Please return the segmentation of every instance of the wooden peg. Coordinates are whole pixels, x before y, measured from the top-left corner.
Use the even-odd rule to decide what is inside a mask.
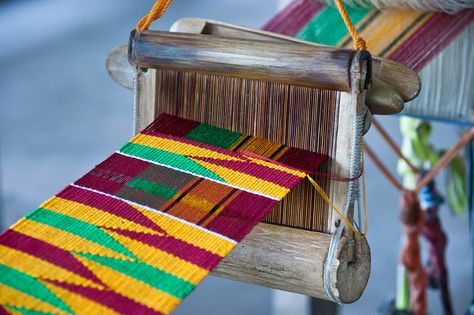
[[[402,111],[404,107],[404,103],[403,99],[397,91],[397,90],[387,83],[379,79],[373,79],[371,87],[367,90],[366,97],[366,104],[369,108],[372,114],[385,115],[391,115],[396,114]]]
[[[130,90],[133,90],[134,84],[134,71],[133,66],[129,63],[128,58],[128,45],[122,45],[113,49],[108,55],[106,61],[106,68],[107,72],[112,79],[120,85]]]

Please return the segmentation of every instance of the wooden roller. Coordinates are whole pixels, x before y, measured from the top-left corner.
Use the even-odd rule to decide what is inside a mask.
[[[338,144],[329,153],[332,160],[330,171],[338,176],[350,177],[352,171],[353,149],[361,139],[354,122],[364,116],[363,106],[372,68],[369,53],[285,40],[268,40],[269,35],[280,39],[278,35],[245,29],[251,37],[233,36],[227,32],[240,34],[242,30],[210,23],[205,34],[192,28],[180,28],[181,33],[171,33],[147,31],[140,34],[132,33],[129,48],[129,59],[133,66],[126,64],[126,47],[119,47],[108,57],[107,68],[113,79],[129,89],[135,86],[136,112],[136,130],[146,126],[158,115],[164,112],[261,137],[268,129],[251,121],[240,127],[232,126],[232,122],[200,112],[203,106],[211,106],[213,111],[227,117],[235,115],[226,101],[229,78],[234,81],[232,89],[243,89],[237,94],[244,95],[242,113],[250,113],[261,121],[268,121],[271,115],[280,116],[277,112],[270,114],[266,111],[254,111],[253,106],[271,106],[275,104],[268,93],[261,98],[248,94],[257,89],[295,93],[295,105],[303,111],[294,113],[299,128],[313,128],[314,124],[303,112],[317,106],[313,94],[335,95],[338,108],[335,120],[327,123],[333,130],[327,140]],[[326,203],[318,203],[319,211],[327,213],[321,229],[307,230],[293,226],[291,222],[284,225],[261,223],[212,271],[215,275],[303,294],[342,303],[351,303],[359,298],[366,287],[370,271],[370,250],[365,238],[356,237],[341,224],[341,219],[335,215]],[[323,186],[339,209],[345,208],[350,182],[328,181]],[[292,127],[286,132],[275,133],[271,139],[304,148],[315,150],[317,141],[309,141],[307,145],[291,135]],[[392,103],[383,108],[384,99],[376,102],[382,112],[397,106]],[[379,65],[377,69],[380,81],[380,72],[389,71]],[[287,106],[284,102],[273,110],[282,110]],[[129,74],[135,69],[135,85]],[[181,19],[181,27],[191,27]],[[277,119],[273,128],[281,127]],[[206,89],[198,82],[207,82]],[[405,97],[414,92],[405,90]],[[349,206],[349,218],[352,210]],[[376,81],[374,87],[380,86]],[[394,93],[401,94],[393,88]]]
[[[369,87],[366,103],[373,114],[395,114],[403,110],[404,103],[412,100],[417,97],[421,89],[421,82],[417,73],[402,64],[383,58],[373,56],[372,65],[372,80],[376,84],[373,92]],[[174,23],[170,30],[173,32],[181,32],[199,34],[207,34],[225,37],[272,41],[275,42],[290,42],[319,47],[324,46],[292,37],[282,35],[264,31],[247,28],[230,24],[209,20],[197,18],[183,18]]]
[[[129,61],[137,67],[144,68],[170,69],[180,71],[189,71],[208,74],[215,74],[240,78],[270,81],[285,84],[298,85],[322,89],[338,90],[347,92],[351,91],[350,73],[346,70],[355,57],[354,51],[346,49],[336,49],[324,46],[295,45],[287,42],[279,43],[274,42],[182,33],[146,31],[139,34],[133,31],[130,38],[129,49]],[[370,62],[370,57],[368,53],[359,54],[360,58]]]
[[[373,114],[395,114],[400,112],[404,107],[404,103],[413,99],[419,94],[421,87],[421,82],[417,73],[401,64],[385,58],[373,57],[372,66],[373,85],[369,89],[366,98],[366,103]],[[257,30],[210,20],[195,18],[184,18],[179,20],[171,26],[171,31],[178,32],[196,34],[205,34],[231,38],[251,39],[278,42],[288,42],[314,46],[323,46],[314,43],[278,34]],[[123,45],[118,47],[111,52],[107,59],[107,70],[113,79],[123,86],[129,89],[133,89],[133,68],[127,62],[127,55],[128,45]]]
[[[366,239],[343,237],[335,258],[330,266],[325,266],[332,235],[261,223],[212,271],[214,275],[234,280],[247,282],[277,289],[289,291],[328,300],[328,295],[325,289],[323,271],[329,267],[332,275],[329,286],[337,295],[341,303],[351,303],[356,301],[362,294],[366,286],[370,273],[371,260],[370,255],[370,249]]]

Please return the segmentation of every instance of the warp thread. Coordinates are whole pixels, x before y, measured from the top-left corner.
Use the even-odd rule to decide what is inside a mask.
[[[426,292],[427,282],[427,276],[421,262],[421,256],[419,238],[422,229],[424,218],[424,214],[421,210],[416,192],[407,190],[403,190],[401,201],[401,220],[403,227],[403,231],[406,237],[401,253],[401,261],[405,267],[408,273],[410,288],[410,301],[414,315],[422,315],[426,314],[427,306]]]
[[[445,315],[452,315],[453,311],[451,297],[448,280],[448,274],[445,257],[447,238],[442,228],[441,222],[438,214],[439,210],[439,206],[443,203],[443,199],[438,192],[434,181],[432,181],[420,191],[419,195],[421,208],[425,211],[425,219],[422,228],[422,234],[428,240],[429,253],[427,270],[430,287],[440,290],[444,312]]]

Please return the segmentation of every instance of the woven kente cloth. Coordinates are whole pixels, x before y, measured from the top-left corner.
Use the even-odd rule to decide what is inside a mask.
[[[0,314],[169,314],[269,211],[280,200],[309,173],[317,169],[327,160],[327,156],[293,148],[204,124],[163,114],[148,127],[94,169],[50,199],[0,235]]]
[[[368,50],[374,55],[385,57],[404,64],[418,72],[434,57],[441,51],[462,31],[474,20],[474,9],[464,10],[455,15],[450,15],[446,13],[427,13],[408,9],[380,11],[376,9],[357,8],[347,7],[348,14],[362,37],[366,40]],[[270,31],[300,38],[309,41],[332,46],[352,47],[352,41],[336,7],[324,5],[313,0],[295,0],[266,24],[263,29]]]

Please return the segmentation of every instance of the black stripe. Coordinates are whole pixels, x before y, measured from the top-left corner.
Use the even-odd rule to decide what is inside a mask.
[[[234,152],[238,150],[240,148],[247,142],[252,138],[254,137],[247,135],[244,139],[244,140],[239,143],[233,150]]]
[[[357,28],[358,32],[362,32],[373,20],[381,14],[381,11],[377,10],[373,10],[373,12],[369,18],[367,19]],[[352,39],[350,36],[338,47],[345,47],[351,43]]]
[[[286,148],[286,145],[282,145],[268,158],[272,159],[277,155],[285,148]]]
[[[381,57],[382,57],[392,48],[401,41],[402,38],[408,33],[417,25],[418,25],[420,21],[430,13],[425,13],[421,15],[411,24],[410,24],[408,28],[403,31],[400,35],[396,37],[394,41],[393,41],[384,49],[382,51],[379,55]]]
[[[167,212],[178,203],[191,191],[199,184],[205,180],[202,178],[197,178],[199,179],[195,182],[187,189],[178,196],[168,207],[161,211],[163,212]]]
[[[203,224],[205,220],[206,220],[219,209],[225,201],[226,201],[233,195],[240,190],[236,189],[233,189],[212,208],[204,217],[199,220],[196,224],[199,225]]]

